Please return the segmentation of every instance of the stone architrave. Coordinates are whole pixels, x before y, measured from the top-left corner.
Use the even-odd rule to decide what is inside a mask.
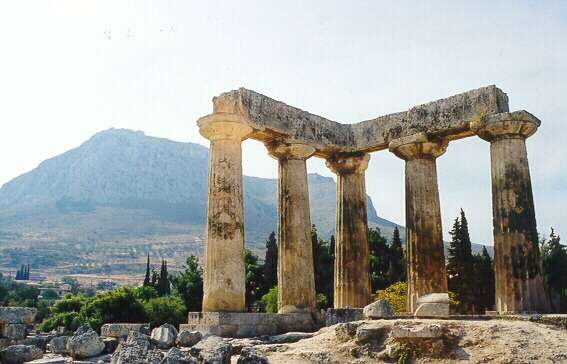
[[[447,293],[447,284],[439,196],[437,177],[436,158],[442,155],[446,150],[448,142],[432,138],[424,133],[419,133],[414,135],[398,139],[390,143],[390,151],[400,158],[405,160],[406,227],[408,291],[407,310],[413,313],[417,308],[417,298],[432,293]]]
[[[371,302],[371,284],[370,279],[368,233],[367,210],[367,198],[365,184],[365,172],[370,158],[369,154],[363,154],[345,155],[337,154],[327,160],[326,164],[337,176],[337,218],[334,275],[334,308],[363,308]]]
[[[232,114],[217,113],[200,119],[198,123],[202,135],[210,141],[209,182],[205,251],[203,312],[230,311],[236,312],[245,311],[245,276],[244,253],[244,224],[242,174],[242,154],[241,143],[253,130]]]
[[[496,310],[500,313],[529,312],[547,312],[549,309],[539,265],[540,256],[531,181],[525,139],[536,132],[540,124],[539,120],[529,113],[522,111],[518,112],[498,114],[472,124],[471,128],[476,130],[481,138],[490,142],[494,239],[495,257]]]
[[[271,156],[278,160],[279,171],[278,176],[278,313],[287,313],[316,310],[315,288],[309,200],[306,159],[313,155],[315,148],[302,144],[275,142],[266,145]]]

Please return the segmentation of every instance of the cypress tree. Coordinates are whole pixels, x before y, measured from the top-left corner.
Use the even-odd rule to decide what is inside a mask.
[[[495,280],[493,262],[485,246],[483,246],[482,253],[474,255],[473,269],[474,285],[473,290],[474,313],[482,314],[487,310],[492,308],[495,303]]]
[[[160,273],[158,277],[157,286],[156,288],[159,296],[164,296],[170,293],[170,284],[168,276],[167,268],[167,264],[166,260],[162,258]]]
[[[556,235],[552,227],[548,242],[542,242],[542,256],[543,274],[549,301],[550,301],[552,310],[559,312],[563,312],[567,305],[565,298],[565,291],[567,288],[567,254],[566,247],[560,243],[560,236]]]
[[[156,268],[152,268],[152,271],[151,286],[154,287],[157,291],[158,287],[159,275],[155,269]]]
[[[399,231],[397,225],[394,229],[391,247],[390,261],[388,273],[389,281],[389,285],[401,281],[405,281],[405,262],[403,249]]]
[[[447,269],[449,290],[455,293],[459,302],[457,310],[462,313],[471,312],[474,299],[473,284],[474,286],[473,258],[471,248],[471,243],[468,228],[468,224],[463,210],[461,208],[460,217],[456,218],[450,233],[452,237],[449,247],[449,252]]]
[[[272,232],[266,242],[266,248],[264,265],[263,272],[263,287],[261,296],[269,291],[269,289],[277,285],[277,276],[278,254],[278,250],[275,232]]]
[[[384,238],[378,228],[368,228],[368,238],[370,258],[370,276],[372,293],[377,291],[377,290],[386,288],[389,284],[388,274],[390,258],[390,250],[388,246],[386,238]]]
[[[16,275],[15,280],[19,280],[23,279],[21,277],[21,266],[20,268],[16,273]]]
[[[148,251],[147,258],[147,263],[145,276],[143,284],[144,287],[151,286],[151,279],[150,260],[150,256]]]
[[[25,279],[28,280],[30,279],[30,264],[28,264],[26,268],[26,274]]]

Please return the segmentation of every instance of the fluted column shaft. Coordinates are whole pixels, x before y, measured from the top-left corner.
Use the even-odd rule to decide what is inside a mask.
[[[543,282],[540,270],[540,256],[535,213],[525,139],[535,133],[539,125],[539,120],[515,120],[509,113],[504,115],[483,125],[478,131],[479,136],[490,142],[494,238],[495,258],[495,274],[496,310],[501,313],[512,312],[545,312],[549,310],[547,298],[543,288]]]
[[[242,157],[241,142],[252,130],[249,126],[233,121],[226,115],[214,114],[199,121],[200,133],[211,141],[210,150],[208,189],[208,199],[205,248],[203,312],[215,311],[245,311],[245,276],[244,253],[244,225],[242,175]]]
[[[370,156],[366,154],[359,155],[336,155],[327,160],[327,165],[337,176],[337,217],[334,273],[334,308],[358,308],[363,307],[370,303],[372,299],[370,276],[367,211],[367,200],[365,184],[365,174]]]
[[[390,150],[399,157],[405,160],[406,228],[407,277],[408,281],[407,308],[409,312],[416,312],[418,297],[432,293],[447,293],[447,283],[438,186],[437,178],[436,159],[446,151],[447,143],[441,140],[432,140],[424,134],[420,133],[409,137],[396,140],[390,144]]]
[[[276,143],[267,145],[271,156],[278,160],[279,169],[278,182],[278,313],[285,313],[307,311],[314,311],[316,306],[314,274],[308,185],[306,166],[306,160],[314,153],[315,149],[309,146],[301,144]]]

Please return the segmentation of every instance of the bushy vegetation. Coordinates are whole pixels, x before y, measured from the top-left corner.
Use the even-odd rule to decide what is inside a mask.
[[[378,290],[376,296],[376,300],[383,299],[388,301],[392,306],[395,312],[406,312],[407,286],[407,282],[397,282],[393,284],[382,290]]]

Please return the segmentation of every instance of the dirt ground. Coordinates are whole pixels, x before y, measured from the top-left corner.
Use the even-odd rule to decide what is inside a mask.
[[[567,330],[555,326],[527,321],[493,320],[484,321],[452,320],[412,320],[379,320],[369,321],[373,325],[378,324],[395,325],[397,321],[417,326],[429,323],[441,325],[451,333],[452,341],[446,345],[442,353],[437,355],[420,354],[410,358],[407,362],[424,363],[567,363]],[[340,341],[335,334],[335,325],[321,329],[314,337],[289,344],[267,345],[255,346],[268,357],[270,363],[365,363],[396,362],[397,360],[388,357],[386,345],[391,338],[389,333],[387,338],[369,344],[359,345],[354,337],[347,341]]]

